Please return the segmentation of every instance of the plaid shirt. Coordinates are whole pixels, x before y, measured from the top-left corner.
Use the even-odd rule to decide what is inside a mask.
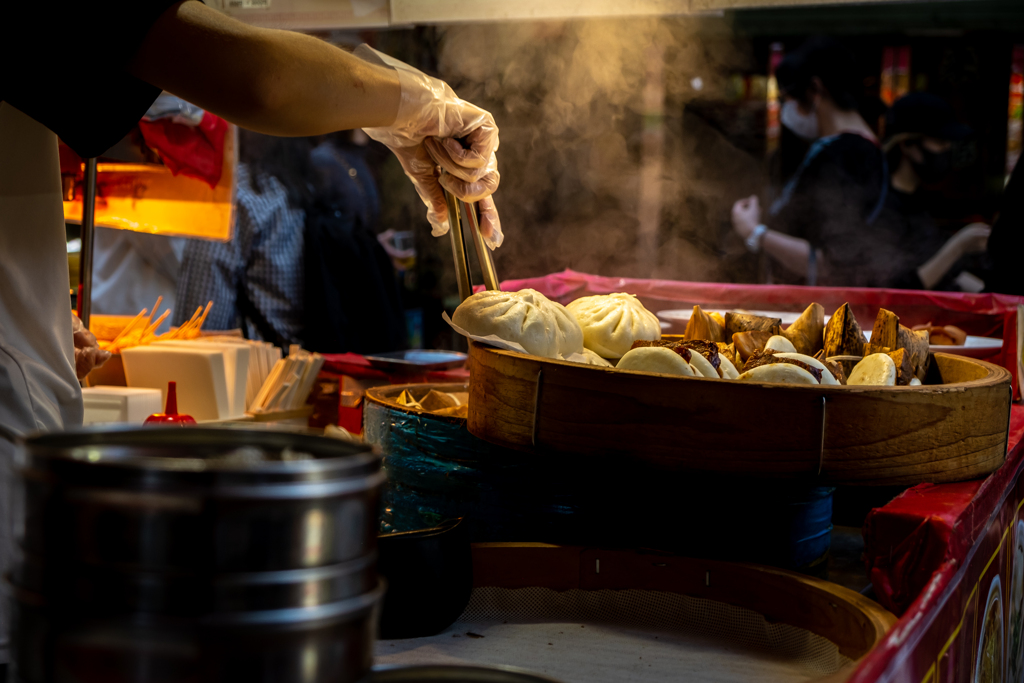
[[[226,330],[242,327],[247,336],[283,345],[301,342],[303,283],[303,244],[304,212],[289,206],[286,190],[276,178],[261,174],[254,181],[259,191],[253,191],[249,170],[244,164],[237,167],[236,194],[236,223],[233,237],[227,243],[205,240],[189,240],[185,249],[177,289],[177,303],[173,324],[179,325],[189,320],[197,308],[212,300],[214,304],[204,325],[205,330]]]

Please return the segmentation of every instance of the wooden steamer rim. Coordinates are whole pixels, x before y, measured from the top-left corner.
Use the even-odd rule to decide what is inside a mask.
[[[473,543],[474,588],[495,586],[508,589],[543,587],[555,590],[617,590],[636,589],[668,592],[725,603],[757,612],[772,622],[780,622],[810,631],[835,643],[843,655],[855,660],[870,652],[897,622],[897,618],[877,603],[849,589],[830,582],[781,569],[752,564],[694,559],[641,550],[614,550],[535,543]]]
[[[960,481],[985,475],[1001,467],[1006,455],[1011,397],[1011,374],[1000,366],[967,357],[934,353],[935,364],[945,383],[936,385],[880,387],[782,385],[651,374],[570,363],[510,352],[471,342],[469,351],[470,385],[468,432],[496,445],[558,456],[592,458],[597,466],[645,466],[662,471],[697,471],[784,478],[811,477],[823,484],[898,485]]]
[[[390,410],[408,413],[420,417],[425,417],[454,425],[465,424],[466,418],[447,415],[442,415],[412,406],[403,406],[394,401],[404,390],[414,391],[426,389],[431,389],[442,392],[468,392],[469,388],[466,382],[456,383],[420,383],[388,385],[367,389],[364,395],[364,400],[378,405]]]

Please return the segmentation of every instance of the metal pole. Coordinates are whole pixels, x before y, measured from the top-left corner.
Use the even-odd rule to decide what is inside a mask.
[[[80,298],[79,305],[80,317],[84,325],[88,330],[91,312],[91,299],[95,222],[95,207],[97,176],[97,166],[95,157],[85,161],[85,187],[83,201],[81,232],[80,275]]]

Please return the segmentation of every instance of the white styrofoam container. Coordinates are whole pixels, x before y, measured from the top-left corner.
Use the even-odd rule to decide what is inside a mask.
[[[176,348],[184,348],[207,349],[219,351],[224,355],[227,395],[230,417],[240,417],[245,414],[247,387],[251,354],[250,347],[246,344],[223,342],[214,342],[203,340],[173,340],[155,343],[151,346],[172,346]]]
[[[177,384],[178,413],[190,415],[198,421],[221,420],[240,417],[232,414],[228,400],[227,377],[224,351],[207,348],[185,348],[172,345],[160,344],[127,348],[121,351],[126,380],[129,387],[143,387],[159,389],[164,401],[168,382],[174,380]]]
[[[149,415],[163,412],[162,393],[154,388],[141,388],[110,386],[83,387],[84,425],[117,423],[142,424]]]

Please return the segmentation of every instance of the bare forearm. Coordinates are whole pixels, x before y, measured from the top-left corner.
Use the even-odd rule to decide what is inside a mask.
[[[946,275],[961,256],[961,251],[953,241],[947,241],[934,256],[917,269],[917,273],[925,289],[929,290],[934,288]]]
[[[796,275],[806,277],[810,253],[810,244],[806,240],[770,230],[764,234],[762,245],[763,250]],[[819,251],[819,262],[821,256]]]
[[[193,0],[187,0],[169,8],[151,29],[131,65],[132,74],[245,128],[272,135],[287,136],[316,135],[345,129],[390,125],[397,115],[400,93],[399,82],[393,70],[372,65],[318,39],[293,32],[255,28],[232,19]]]

